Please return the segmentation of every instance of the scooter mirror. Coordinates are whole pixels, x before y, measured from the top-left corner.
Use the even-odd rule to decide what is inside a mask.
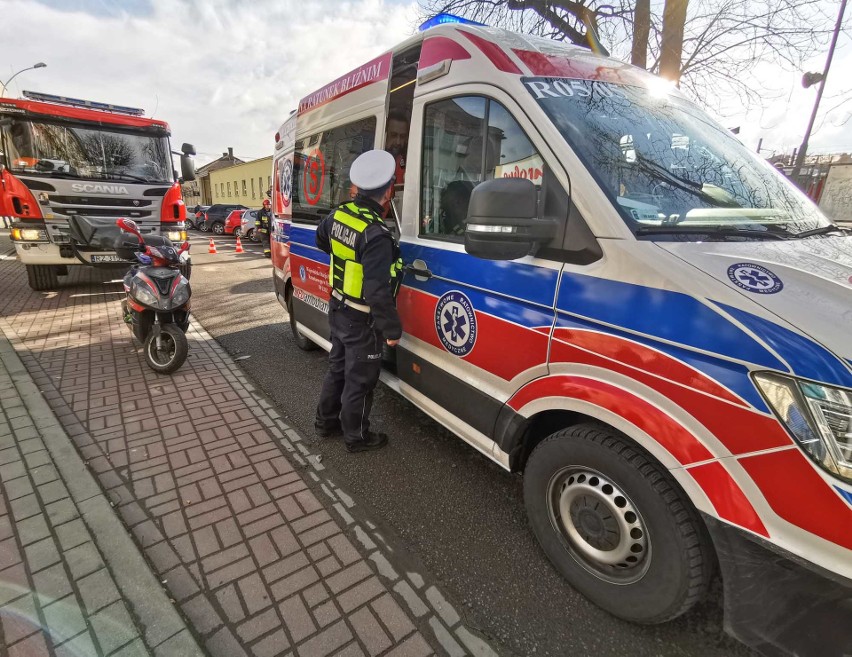
[[[138,228],[136,222],[129,219],[123,218],[119,218],[116,222],[119,228],[127,232],[134,233],[138,233]]]
[[[181,254],[190,250],[190,243],[186,240],[181,246],[179,250],[180,255]]]

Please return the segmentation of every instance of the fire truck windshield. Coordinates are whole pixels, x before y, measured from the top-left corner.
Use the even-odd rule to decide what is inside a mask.
[[[168,138],[164,135],[86,124],[64,123],[11,117],[11,121],[4,121],[2,149],[6,166],[14,173],[81,179],[116,180],[145,183],[171,183],[174,179]]]

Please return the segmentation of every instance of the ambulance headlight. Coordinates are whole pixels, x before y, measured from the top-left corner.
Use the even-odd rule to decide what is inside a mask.
[[[828,386],[772,373],[759,373],[754,375],[754,380],[775,413],[805,452],[824,469],[852,484],[852,390]]]

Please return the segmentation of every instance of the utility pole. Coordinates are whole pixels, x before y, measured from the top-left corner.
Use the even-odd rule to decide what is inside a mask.
[[[790,177],[797,185],[799,175],[807,153],[808,144],[821,100],[840,31],[846,6],[848,0],[841,0],[841,3],[824,70],[822,74],[806,74],[803,78],[803,84],[806,88],[818,80],[819,86],[810,119]]]

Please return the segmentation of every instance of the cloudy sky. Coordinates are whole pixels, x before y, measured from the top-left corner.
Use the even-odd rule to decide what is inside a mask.
[[[244,160],[270,154],[273,134],[301,97],[393,46],[416,30],[418,12],[416,0],[45,0],[0,0],[0,80],[40,60],[48,64],[47,68],[22,73],[10,86],[10,96],[26,89],[145,108],[147,113],[172,124],[174,146],[186,140],[197,146],[199,165],[217,157],[230,146]],[[722,118],[726,126],[742,125],[741,140],[753,147],[762,136],[769,152],[789,150],[801,141],[816,90],[802,90],[799,72],[784,72],[773,67],[757,71],[772,92],[763,107]],[[821,112],[811,144],[811,152],[852,151],[852,78],[846,72],[852,69],[852,39],[842,36],[821,107],[832,112]],[[822,70],[825,54],[816,52],[809,69]]]

